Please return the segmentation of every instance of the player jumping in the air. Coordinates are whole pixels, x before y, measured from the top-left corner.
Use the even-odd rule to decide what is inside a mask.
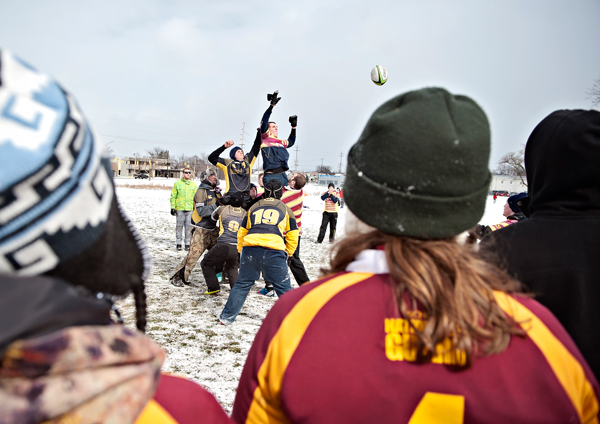
[[[276,123],[269,120],[274,107],[281,99],[277,90],[272,94],[268,94],[267,98],[270,102],[270,106],[265,112],[262,118],[260,130],[261,134],[261,150],[263,161],[263,168],[265,172],[263,179],[265,185],[270,180],[275,179],[279,180],[282,186],[288,185],[288,179],[284,172],[289,169],[288,164],[289,154],[287,150],[295,144],[296,137],[297,115],[289,116],[289,121],[292,127],[291,132],[287,140],[278,139],[278,128]]]

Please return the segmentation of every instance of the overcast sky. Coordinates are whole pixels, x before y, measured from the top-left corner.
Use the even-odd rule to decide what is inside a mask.
[[[60,1],[0,0],[0,47],[7,48],[37,68],[52,75],[76,97],[95,130],[119,157],[142,154],[156,146],[169,149],[172,155],[209,153],[230,138],[240,144],[244,122],[246,148],[252,140],[267,103],[266,94],[278,88],[282,99],[272,115],[284,136],[289,135],[288,115],[298,114],[297,151],[290,151],[292,169],[297,153],[300,171],[310,171],[322,163],[338,171],[341,152],[344,170],[347,152],[359,136],[369,116],[381,103],[403,92],[428,86],[442,86],[454,93],[469,95],[485,109],[492,127],[491,169],[504,153],[519,149],[538,122],[555,109],[591,108],[586,92],[600,76],[600,0],[558,0],[386,1],[169,1],[147,0]],[[370,81],[370,69],[378,63],[389,71],[388,83],[379,88]]]

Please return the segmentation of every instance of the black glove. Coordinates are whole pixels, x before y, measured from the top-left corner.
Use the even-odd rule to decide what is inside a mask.
[[[171,209],[170,213],[171,213],[172,216],[175,216],[176,215],[176,211],[175,209]]]
[[[269,102],[270,101],[272,106],[275,106],[281,99],[281,97],[278,97],[278,90],[277,90],[272,94],[267,94],[267,98]]]
[[[297,116],[295,115],[289,117],[289,121],[291,125],[293,128],[297,126]]]

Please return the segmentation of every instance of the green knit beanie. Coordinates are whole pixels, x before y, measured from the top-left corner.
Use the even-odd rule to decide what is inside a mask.
[[[427,88],[400,95],[383,104],[373,113],[357,143],[350,149],[343,195],[349,208],[360,220],[387,233],[422,238],[443,238],[456,235],[476,225],[483,215],[491,174],[488,168],[490,149],[490,130],[486,115],[476,103],[466,96],[454,95],[441,88]]]

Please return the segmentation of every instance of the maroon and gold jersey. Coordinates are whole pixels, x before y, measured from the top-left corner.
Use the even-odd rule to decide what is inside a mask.
[[[280,200],[288,206],[290,207],[294,214],[299,232],[301,233],[301,220],[303,208],[303,203],[304,193],[302,189],[298,190],[288,189],[284,189],[283,195]]]
[[[398,312],[383,251],[366,250],[344,272],[332,275],[287,293],[271,309],[255,339],[243,371],[235,400],[232,417],[237,423],[282,422],[339,423],[534,423],[598,422],[598,384],[578,350],[564,329],[550,312],[534,300],[495,292],[499,306],[521,324],[528,336],[512,338],[507,349],[503,353],[477,358],[470,369],[459,371],[452,365],[464,361],[463,355],[442,343],[431,363],[414,363],[414,354],[403,341],[413,336]],[[414,311],[412,318],[419,325],[419,311]]]
[[[153,398],[146,406],[134,424],[205,424],[231,423],[230,419],[212,394],[194,382],[179,377],[168,375],[161,375],[157,389]]]

